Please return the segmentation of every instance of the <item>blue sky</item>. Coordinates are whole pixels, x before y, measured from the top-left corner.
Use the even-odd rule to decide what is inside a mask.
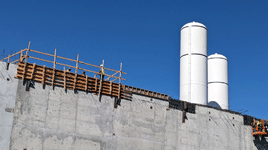
[[[179,65],[180,43],[180,29],[184,24],[194,21],[202,23],[208,27],[208,55],[216,53],[224,54],[228,58],[229,66],[229,102],[231,110],[240,111],[247,110],[246,114],[268,120],[268,78],[268,1],[230,0],[219,1],[211,0],[202,1],[198,0],[194,1],[186,0],[175,1],[171,0],[160,1],[156,0],[140,0],[132,1],[126,0],[100,1],[74,1],[30,0],[26,1],[0,0],[0,55],[4,48],[7,54],[27,47],[29,41],[31,41],[31,49],[37,50],[53,54],[56,47],[58,55],[75,59],[78,52],[81,56],[79,60],[98,65],[105,59],[105,67],[119,69],[120,63],[123,62],[123,71],[128,73],[122,77],[128,79],[123,84],[167,94],[174,98],[179,99]]]

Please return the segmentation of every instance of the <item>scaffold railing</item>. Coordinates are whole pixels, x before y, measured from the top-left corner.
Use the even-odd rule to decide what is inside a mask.
[[[56,54],[57,50],[55,48],[54,54],[51,54],[31,49],[30,48],[30,41],[28,47],[29,48],[21,49],[20,51],[13,54],[9,55],[1,60],[7,62],[7,70],[10,64],[17,64],[18,66],[16,78],[20,79],[24,82],[25,80],[29,81],[30,80],[36,81],[42,83],[43,86],[47,85],[63,87],[64,89],[79,90],[95,93],[95,94],[100,96],[102,94],[114,97],[118,99],[122,98],[127,99],[132,99],[132,93],[137,94],[143,95],[149,97],[162,99],[166,100],[170,99],[168,95],[151,91],[120,84],[122,83],[120,82],[127,79],[122,78],[122,74],[127,74],[122,71],[122,62],[120,65],[120,70],[116,70],[104,67],[104,59],[100,66],[95,65],[84,62],[79,59],[79,53],[77,56],[77,60],[63,57]],[[92,67],[96,69],[100,69],[100,72],[96,71],[80,67],[81,64]],[[47,62],[43,66],[39,64],[34,61],[34,63],[30,63],[27,59],[39,60],[37,61]],[[70,65],[65,63],[58,62],[59,58],[67,62],[75,62],[75,66]],[[110,74],[106,73],[106,72],[102,75],[101,69],[108,70]],[[48,57],[53,58],[53,61],[46,59]],[[71,68],[75,68],[75,72],[71,72]],[[91,76],[85,75],[87,73],[94,74]],[[37,57],[31,54],[37,54],[41,56]],[[63,70],[62,70],[57,66],[63,66]],[[54,66],[52,67],[45,66],[49,64]],[[14,58],[19,55],[19,59],[14,59]],[[78,71],[83,71],[83,73],[78,73]],[[97,75],[101,75],[98,80]],[[118,83],[114,82],[118,79]],[[103,78],[105,75],[106,79]],[[64,68],[67,67],[68,69]]]
[[[88,66],[101,69],[108,70],[114,73],[110,74],[105,73],[104,76],[108,78],[104,79],[106,81],[110,81],[114,82],[118,79],[120,84],[121,82],[121,80],[127,80],[124,78],[122,78],[122,74],[127,74],[127,73],[122,71],[122,62],[120,65],[120,70],[117,70],[104,67],[104,61],[103,59],[102,66],[95,65],[81,61],[80,59],[79,61],[79,53],[76,60],[56,55],[56,48],[54,54],[51,54],[35,50],[31,49],[30,48],[30,41],[28,47],[29,48],[21,49],[22,50],[11,55],[8,55],[8,57],[2,59],[1,61],[6,61],[8,64],[12,64],[16,63],[16,64],[21,61],[27,63],[29,58],[53,64],[53,69],[56,69],[56,65],[64,66],[69,68],[68,72],[71,68],[75,69],[75,72],[73,73],[77,74],[79,70],[84,71],[83,73],[85,74],[87,72],[92,73],[94,74],[94,78],[96,78],[96,76],[101,74],[101,73],[96,71],[83,68],[79,67],[79,64],[87,65]],[[37,53],[39,54],[48,56],[53,57],[53,61],[41,58],[35,57],[30,55],[30,52]],[[65,60],[77,63],[76,64],[76,66],[74,66],[62,63],[56,61],[57,59],[58,58],[64,60]],[[15,57],[15,56],[19,55],[19,59],[18,59],[11,61],[11,58]]]

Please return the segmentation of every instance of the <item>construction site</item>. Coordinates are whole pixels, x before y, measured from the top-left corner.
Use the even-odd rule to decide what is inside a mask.
[[[187,24],[181,28],[180,85],[180,99],[176,100],[166,94],[121,84],[127,77],[127,73],[123,71],[122,63],[119,70],[105,67],[104,59],[101,66],[88,63],[79,59],[79,55],[75,58],[67,58],[63,56],[58,56],[55,48],[55,53],[51,54],[38,50],[31,49],[30,42],[27,48],[21,50],[1,60],[0,65],[0,143],[0,150],[105,150],[268,150],[268,121],[229,110],[228,87],[228,75],[227,58],[219,53],[207,57],[207,30],[205,26],[199,23],[193,22]],[[58,60],[63,60],[74,65],[64,64]],[[39,54],[39,58],[33,54]],[[217,69],[214,73],[212,68]],[[49,65],[54,67],[47,67]]]

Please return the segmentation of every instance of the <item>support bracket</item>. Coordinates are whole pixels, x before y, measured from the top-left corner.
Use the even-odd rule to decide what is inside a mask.
[[[184,102],[184,107],[182,108],[184,108],[182,112],[182,123],[185,123],[185,119],[187,118],[186,114],[187,110],[187,104],[188,103]]]

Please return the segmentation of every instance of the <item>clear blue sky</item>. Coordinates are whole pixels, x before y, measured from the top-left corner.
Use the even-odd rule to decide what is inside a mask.
[[[76,54],[80,53],[80,60],[99,65],[104,58],[106,67],[119,70],[119,63],[123,62],[123,71],[128,73],[122,77],[127,79],[123,84],[167,94],[174,98],[179,99],[179,64],[180,42],[180,29],[184,24],[194,21],[202,23],[208,27],[208,55],[218,53],[225,55],[229,61],[229,94],[230,108],[237,111],[248,110],[246,114],[264,119],[268,119],[268,33],[268,1],[230,0],[219,1],[211,0],[198,0],[194,1],[184,0],[177,1],[171,0],[137,0],[133,1],[127,0],[72,1],[36,0],[19,1],[9,0],[0,0],[0,55],[3,48],[7,52],[20,50],[27,47],[28,41],[32,41],[31,48],[40,51],[51,53],[57,48],[57,54],[66,57],[76,59]]]

